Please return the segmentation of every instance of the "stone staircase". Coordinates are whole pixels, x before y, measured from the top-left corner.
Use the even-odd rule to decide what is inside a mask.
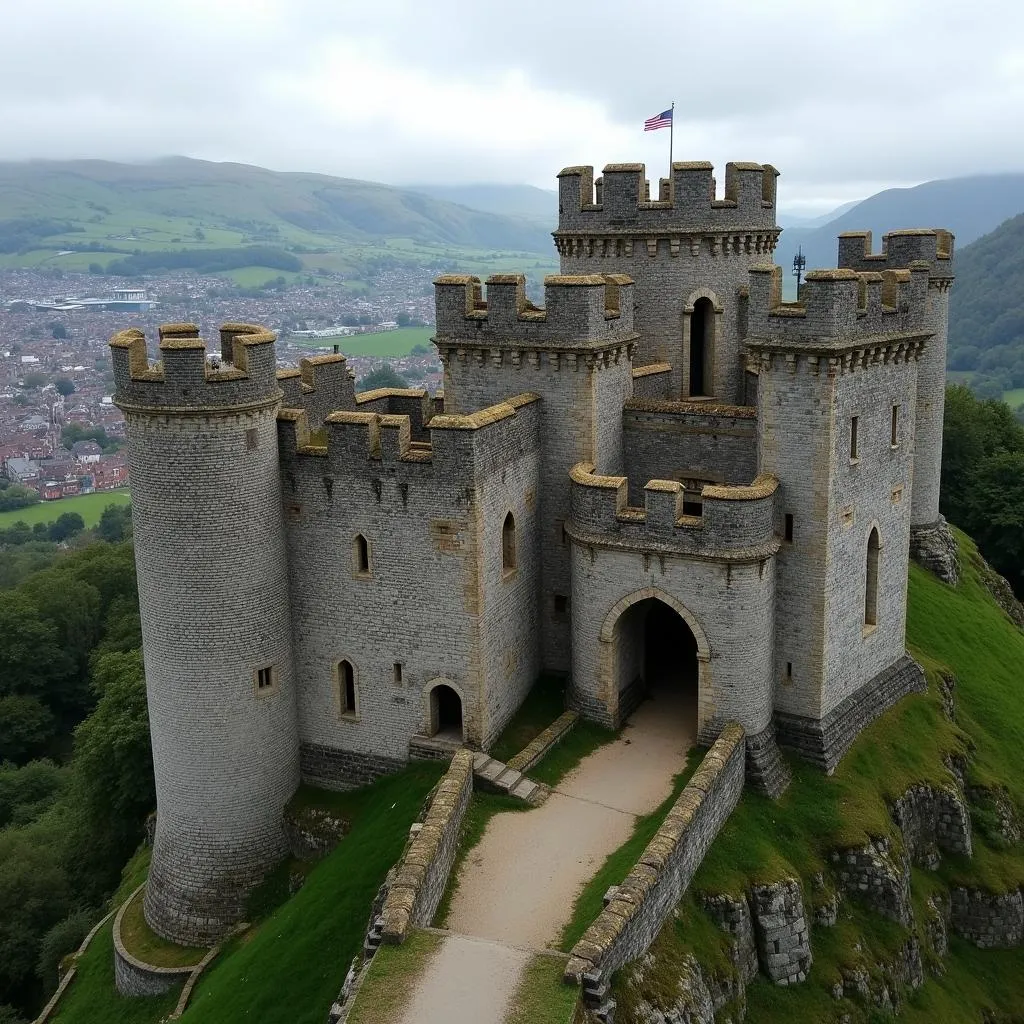
[[[535,805],[542,803],[549,793],[546,787],[531,780],[518,771],[482,752],[475,752],[474,757],[474,779],[479,788],[488,791],[513,796]]]

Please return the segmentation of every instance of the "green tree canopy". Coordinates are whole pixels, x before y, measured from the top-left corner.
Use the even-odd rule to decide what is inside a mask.
[[[359,382],[360,391],[368,391],[383,388],[393,388],[402,389],[408,387],[408,382],[388,364],[384,363],[376,367],[364,376]]]

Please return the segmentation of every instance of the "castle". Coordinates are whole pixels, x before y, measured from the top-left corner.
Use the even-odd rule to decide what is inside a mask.
[[[892,232],[876,255],[868,233],[841,237],[837,270],[809,272],[798,302],[784,302],[776,266],[776,170],[767,164],[729,163],[721,199],[709,163],[676,163],[652,200],[642,164],[566,168],[559,176],[558,275],[546,278],[543,307],[529,302],[521,276],[441,276],[436,282],[436,343],[444,368],[444,396],[411,389],[357,392],[342,355],[317,356],[294,370],[277,370],[273,332],[246,324],[223,325],[219,354],[209,354],[192,324],[161,327],[158,363],[150,363],[141,331],[127,330],[111,339],[117,403],[127,416],[135,543],[159,810],[144,912],[154,930],[175,942],[209,942],[242,916],[246,890],[287,851],[281,812],[301,779],[336,788],[355,785],[456,744],[488,748],[542,672],[566,674],[570,704],[587,718],[617,727],[642,698],[652,675],[669,670],[693,688],[698,737],[709,743],[729,720],[746,729],[748,778],[772,794],[787,784],[779,742],[830,770],[865,723],[924,680],[904,650],[908,555],[912,539],[941,531],[939,484],[952,235],[940,230]]]

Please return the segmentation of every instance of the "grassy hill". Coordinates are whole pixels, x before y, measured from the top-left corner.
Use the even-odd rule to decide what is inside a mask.
[[[309,268],[341,269],[375,258],[452,260],[458,254],[541,253],[550,258],[551,246],[549,231],[529,221],[462,206],[407,189],[313,173],[279,172],[242,164],[209,162],[177,157],[147,163],[127,164],[91,160],[0,163],[0,266],[54,265],[81,270],[96,262],[103,267],[124,254],[235,248],[252,244],[292,252]]]
[[[550,231],[556,229],[558,216],[558,192],[554,189],[543,189],[527,185],[468,184],[464,185],[416,185],[410,187],[435,198],[474,209],[510,217],[522,218],[536,223]]]
[[[778,264],[788,269],[799,245],[807,257],[807,268],[835,267],[837,258],[837,234],[847,231],[871,230],[873,234],[876,252],[884,232],[901,229],[927,227],[942,227],[952,230],[956,237],[958,251],[994,229],[1006,219],[1024,211],[1024,172],[993,175],[981,175],[927,182],[912,188],[887,189],[864,200],[822,226],[810,230],[793,228],[784,231],[774,258]]]
[[[995,230],[974,242],[958,255],[956,268],[957,280],[952,292],[950,305],[949,366],[955,371],[971,371],[971,384],[987,397],[995,397],[1000,393],[1024,388],[1024,217],[1023,213],[1004,222]],[[1013,407],[1024,403],[1024,393],[1018,391],[1002,397]]]

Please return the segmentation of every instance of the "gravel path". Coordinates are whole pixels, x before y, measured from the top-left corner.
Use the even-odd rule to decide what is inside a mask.
[[[630,836],[636,817],[653,811],[671,792],[672,777],[684,767],[686,753],[695,738],[685,702],[677,691],[667,690],[640,705],[617,740],[602,747],[581,762],[541,807],[530,811],[501,813],[491,818],[482,839],[463,864],[446,924],[451,931],[536,949],[555,944],[570,917],[575,896],[613,851]]]

